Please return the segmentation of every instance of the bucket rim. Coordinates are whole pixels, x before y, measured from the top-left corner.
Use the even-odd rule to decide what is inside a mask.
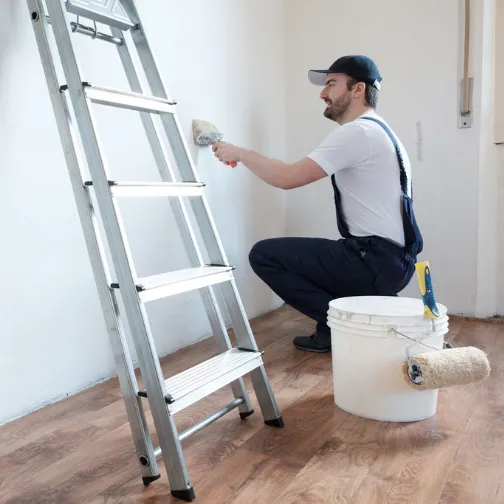
[[[422,300],[417,298],[392,296],[350,296],[331,300],[328,309],[328,313],[335,314],[339,313],[356,317],[382,318],[419,319],[425,319],[424,312],[424,304]],[[440,318],[447,317],[447,307],[440,303],[436,303],[440,312]]]
[[[433,326],[430,324],[411,324],[395,323],[391,322],[382,324],[377,324],[363,323],[350,320],[347,319],[335,318],[329,315],[327,318],[327,325],[333,324],[334,325],[347,327],[371,331],[382,330],[386,331],[392,329],[392,328],[398,331],[409,332],[423,332],[432,328],[432,326],[435,330],[448,327],[450,326],[448,319],[444,320],[436,320]]]
[[[341,313],[335,313],[328,310],[327,315],[328,319],[338,320],[350,322],[362,325],[380,325],[397,324],[407,326],[430,327],[434,322],[434,326],[441,323],[446,323],[450,321],[450,319],[447,315],[438,317],[440,318],[431,319],[425,316],[413,318],[411,317],[406,318],[396,317],[375,317],[363,316],[359,317],[355,316],[348,317]]]
[[[366,330],[366,329],[350,327],[342,325],[334,325],[329,323],[327,324],[331,331],[331,336],[334,331],[353,335],[352,336],[368,338],[393,338],[399,340],[407,340],[416,339],[423,334],[422,341],[428,341],[434,338],[443,338],[449,331],[449,327],[445,326],[437,329],[431,334],[425,334],[425,330],[412,332],[404,330],[404,328],[397,328],[390,327],[386,330],[384,329]],[[404,334],[408,336],[408,337],[402,335]],[[396,333],[393,329],[397,331]]]

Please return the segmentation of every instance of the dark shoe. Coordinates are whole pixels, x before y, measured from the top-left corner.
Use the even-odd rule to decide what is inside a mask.
[[[326,353],[331,351],[331,340],[329,335],[321,335],[316,332],[310,336],[301,336],[294,338],[293,342],[296,347],[301,350],[313,352],[318,353]]]

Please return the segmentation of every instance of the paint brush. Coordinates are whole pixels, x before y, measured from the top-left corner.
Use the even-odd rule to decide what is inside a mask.
[[[207,121],[203,120],[198,120],[196,119],[192,121],[192,128],[194,140],[198,145],[202,145],[206,146],[222,140],[223,134],[219,131],[215,125]],[[230,163],[226,162],[226,164],[234,167],[238,164],[234,162]]]

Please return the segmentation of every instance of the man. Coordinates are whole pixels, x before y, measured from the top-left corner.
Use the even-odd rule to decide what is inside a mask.
[[[214,154],[220,161],[242,163],[265,182],[283,189],[296,188],[330,176],[334,192],[338,228],[343,239],[303,238],[289,237],[262,240],[253,246],[249,257],[252,268],[261,279],[288,304],[317,322],[316,331],[310,336],[295,337],[294,343],[297,348],[314,352],[328,352],[331,348],[330,331],[327,325],[327,311],[331,300],[339,297],[377,295],[394,296],[406,286],[414,273],[416,258],[423,248],[423,241],[413,214],[410,163],[403,146],[375,110],[382,79],[375,63],[366,56],[347,56],[339,58],[328,70],[313,70],[309,72],[310,82],[323,87],[320,96],[327,106],[324,116],[340,125],[309,155],[293,164],[264,157],[255,152],[222,142],[213,145]]]

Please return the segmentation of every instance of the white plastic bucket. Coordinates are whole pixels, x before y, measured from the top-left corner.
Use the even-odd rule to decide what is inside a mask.
[[[406,357],[406,350],[409,346],[411,355],[425,352],[443,348],[444,337],[448,330],[447,308],[439,303],[440,317],[433,322],[424,316],[423,302],[419,299],[396,297],[367,296],[343,298],[331,301],[328,312],[328,325],[331,330],[334,401],[339,408],[361,417],[384,421],[401,422],[419,421],[433,416],[437,409],[438,390],[417,391],[413,389],[405,382],[403,367]],[[426,346],[419,343],[415,344],[408,338],[421,339]]]

